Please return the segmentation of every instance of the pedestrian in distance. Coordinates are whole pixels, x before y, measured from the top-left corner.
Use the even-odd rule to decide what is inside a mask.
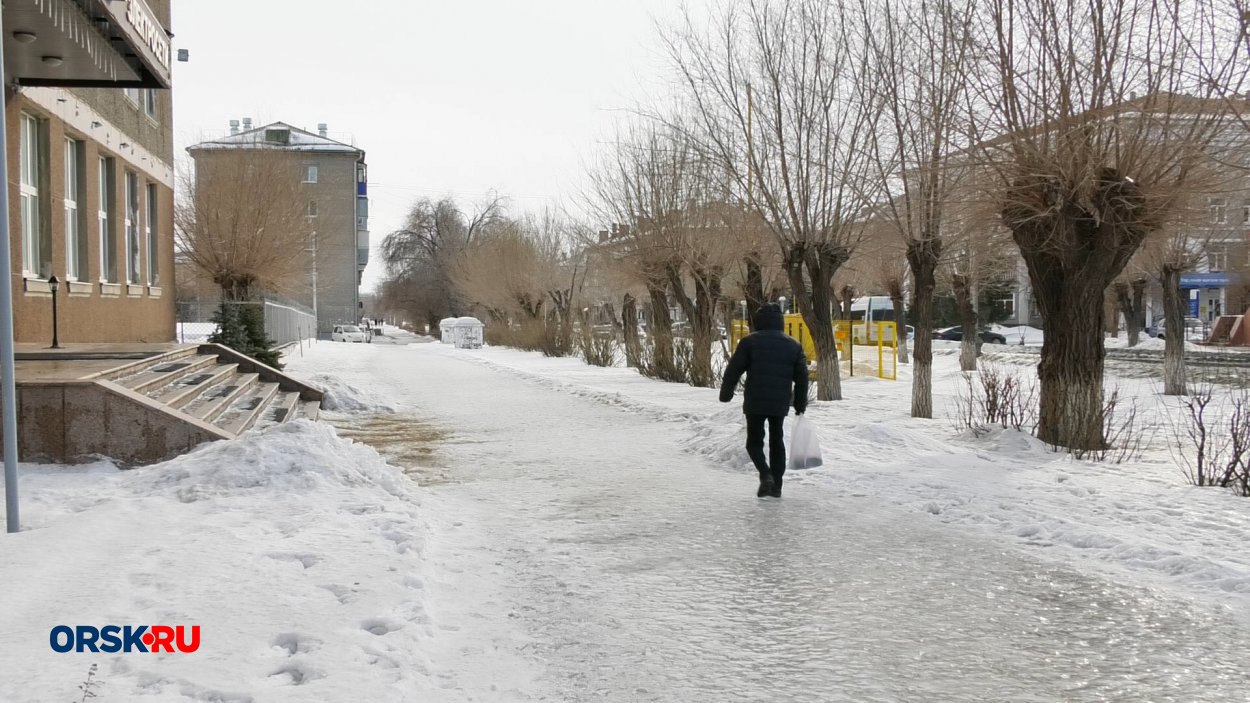
[[[783,333],[783,315],[777,304],[766,304],[757,311],[753,319],[755,331],[742,339],[733,354],[725,371],[719,397],[721,402],[731,402],[740,377],[746,374],[743,408],[747,429],[746,449],[760,476],[757,497],[780,497],[786,462],[783,423],[792,405],[798,416],[806,410],[808,398],[808,370],[806,356],[800,343]],[[766,459],[764,450],[765,424],[769,443],[769,451]]]

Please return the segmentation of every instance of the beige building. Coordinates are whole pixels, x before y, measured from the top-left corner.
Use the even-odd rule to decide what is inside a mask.
[[[367,174],[364,151],[352,145],[330,138],[324,123],[313,133],[279,122],[253,128],[249,119],[242,122],[231,121],[229,135],[190,146],[188,151],[197,164],[207,159],[223,159],[246,150],[261,149],[296,156],[297,168],[289,176],[299,184],[308,229],[315,234],[312,248],[303,254],[307,261],[306,283],[289,298],[315,312],[320,333],[327,336],[336,323],[358,323],[363,313],[359,287],[369,252]]]
[[[52,338],[51,278],[58,280],[58,330],[60,342],[166,342],[174,339],[173,252],[173,137],[169,42],[170,0],[111,2],[64,0],[21,1],[4,3],[9,212],[15,341],[47,344]]]

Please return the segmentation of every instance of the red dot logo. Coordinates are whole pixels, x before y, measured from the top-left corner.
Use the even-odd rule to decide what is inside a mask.
[[[154,643],[156,638],[153,634],[149,632],[142,635],[141,640],[145,645],[151,647]]]

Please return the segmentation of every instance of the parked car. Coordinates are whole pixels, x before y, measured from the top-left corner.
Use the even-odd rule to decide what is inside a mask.
[[[1186,337],[1200,336],[1202,332],[1204,325],[1201,319],[1194,317],[1185,317],[1184,322]],[[1166,319],[1160,319],[1153,332],[1153,336],[1159,339],[1166,339]]]
[[[949,341],[962,341],[962,327],[951,327],[935,331],[934,338]],[[979,330],[979,336],[982,343],[993,344],[1006,344],[1006,339],[1004,335],[994,332],[986,330]]]
[[[333,327],[332,336],[332,341],[339,342],[348,342],[363,343],[367,341],[367,335],[362,329],[354,325],[337,325]]]

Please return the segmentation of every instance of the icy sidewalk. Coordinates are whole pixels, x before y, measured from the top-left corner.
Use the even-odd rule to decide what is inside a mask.
[[[687,453],[697,407],[708,391],[654,384],[644,399],[624,390],[637,381],[597,379],[578,391],[573,366],[561,374],[554,361],[492,349],[476,353],[427,346],[391,355],[374,351],[336,360],[337,372],[350,381],[394,389],[404,411],[453,429],[441,454],[461,482],[435,487],[425,504],[435,526],[425,554],[432,638],[421,644],[441,691],[436,700],[787,701],[968,701],[1229,700],[1241,695],[1246,679],[1237,662],[1210,653],[1243,649],[1250,641],[1243,624],[1221,608],[1087,570],[1042,559],[873,496],[852,496],[810,480],[789,483],[782,501],[755,499],[751,473]]]

